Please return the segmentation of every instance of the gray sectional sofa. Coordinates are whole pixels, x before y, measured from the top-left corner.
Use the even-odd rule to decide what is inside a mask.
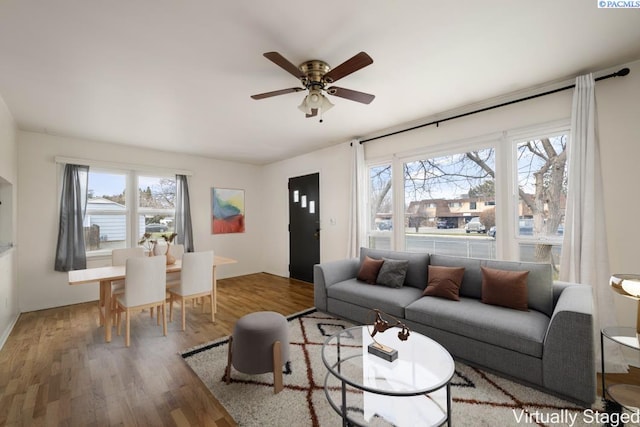
[[[454,357],[538,387],[557,395],[588,406],[595,400],[595,374],[591,286],[553,281],[551,266],[547,264],[501,261],[380,250],[361,248],[360,258],[341,260],[318,264],[314,268],[314,292],[315,306],[319,310],[363,324],[371,321],[371,309],[377,308],[404,321],[409,328],[432,338],[444,346]],[[481,303],[482,281],[481,266],[502,270],[527,271],[528,310],[524,311]],[[408,260],[409,264],[403,286],[396,288],[364,283],[355,279],[366,255],[377,260],[383,258]],[[428,265],[465,268],[458,301],[422,295],[428,281]]]

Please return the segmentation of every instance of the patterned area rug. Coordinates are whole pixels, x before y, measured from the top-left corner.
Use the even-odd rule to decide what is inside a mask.
[[[290,317],[290,361],[284,369],[284,390],[278,394],[273,394],[273,374],[266,374],[249,376],[232,369],[232,382],[227,385],[223,379],[227,358],[228,338],[223,339],[184,351],[182,357],[238,423],[243,426],[338,426],[342,421],[328,403],[324,391],[324,379],[327,372],[321,358],[321,346],[327,337],[353,324],[319,312],[311,311]],[[456,362],[456,372],[452,380],[452,424],[456,426],[518,426],[526,425],[549,426],[570,426],[603,425],[615,420],[616,413],[608,414],[596,408],[586,410],[571,403],[478,369]],[[394,425],[381,418],[374,419],[371,425]]]

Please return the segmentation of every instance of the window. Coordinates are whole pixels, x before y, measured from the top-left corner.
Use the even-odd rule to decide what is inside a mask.
[[[390,249],[392,241],[392,234],[394,223],[393,219],[392,190],[392,169],[390,164],[383,164],[369,167],[369,211],[368,244],[370,248]]]
[[[566,204],[567,188],[567,151],[569,135],[568,129],[556,133],[544,134],[530,138],[514,140],[517,171],[515,178],[517,182],[518,202],[515,212],[517,227],[514,234],[519,238],[520,260],[527,261],[550,262],[557,269],[559,265]]]
[[[127,177],[126,173],[95,170],[89,169],[87,206],[84,223],[85,235],[85,242],[87,253],[114,248],[125,248],[129,239],[127,221],[128,213],[126,197],[126,185]]]
[[[477,212],[477,203],[467,203],[470,197],[475,200],[494,199],[495,150],[491,148],[483,148],[474,151],[462,152],[436,157],[426,157],[404,163],[405,224],[407,225],[404,244],[405,250],[415,252],[425,252],[472,257],[495,258],[495,241],[486,237],[484,231],[494,225],[495,217],[492,208]],[[485,228],[476,227],[477,234],[471,236],[465,226],[470,219],[479,216]],[[439,222],[434,222],[432,218],[440,218]]]
[[[567,150],[569,142],[569,124],[566,120],[515,130],[511,130],[472,140],[453,142],[427,148],[421,153],[414,150],[404,158],[401,153],[393,153],[394,161],[384,166],[370,164],[372,188],[379,189],[386,188],[387,197],[394,186],[394,200],[385,199],[384,210],[380,199],[371,195],[370,206],[378,206],[372,212],[372,225],[382,217],[391,218],[391,211],[395,214],[393,225],[396,232],[385,234],[384,246],[401,250],[493,259],[551,262],[557,273],[561,254],[567,191]],[[373,247],[381,247],[382,240],[371,238],[369,244]],[[380,179],[382,171],[386,173],[384,180],[374,184],[373,178]],[[391,175],[391,163],[395,169]]]
[[[158,239],[162,234],[174,231],[175,200],[176,190],[175,176],[155,176],[147,174],[140,174],[135,171],[124,171],[89,168],[87,208],[85,219],[85,238],[87,254],[103,254],[115,248],[134,247],[145,232],[150,232]]]
[[[144,232],[149,232],[159,238],[163,233],[170,233],[174,231],[175,200],[176,192],[176,184],[175,177],[166,177],[138,176],[138,210],[140,229],[140,235]]]

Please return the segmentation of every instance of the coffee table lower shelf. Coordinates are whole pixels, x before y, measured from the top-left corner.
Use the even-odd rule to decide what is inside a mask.
[[[346,425],[367,426],[384,420],[396,426],[440,426],[448,423],[448,415],[447,410],[448,406],[450,389],[449,385],[428,394],[423,394],[412,396],[393,396],[365,391],[349,385],[327,372],[324,383],[325,394],[329,404],[340,417],[347,421]]]

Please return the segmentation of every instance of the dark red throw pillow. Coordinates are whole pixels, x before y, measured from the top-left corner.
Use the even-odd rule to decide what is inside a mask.
[[[459,301],[459,290],[463,279],[465,268],[463,267],[454,267],[434,266],[428,265],[428,282],[427,286],[423,292],[423,296],[431,296],[440,297],[456,301]]]
[[[512,271],[493,269],[485,267],[481,267],[483,277],[482,284],[482,292],[481,301],[486,304],[496,305],[524,311],[528,311],[528,294],[527,285],[528,271]]]
[[[384,260],[380,259],[374,259],[366,256],[360,267],[357,277],[357,279],[365,282],[369,284],[376,284],[377,277]]]

